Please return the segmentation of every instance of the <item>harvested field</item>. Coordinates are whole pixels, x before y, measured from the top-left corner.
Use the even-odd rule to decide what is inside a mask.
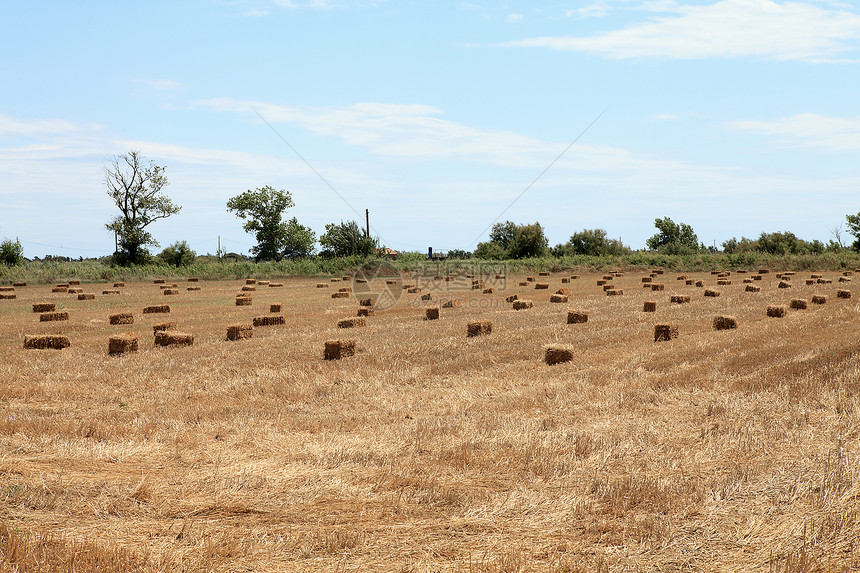
[[[668,305],[669,293],[653,314],[639,311],[658,296],[640,286],[644,273],[626,270],[612,281],[626,295],[606,298],[594,272],[565,285],[575,306],[588,310],[588,322],[567,325],[567,306],[547,302],[568,272],[553,272],[545,297],[508,271],[507,287],[491,298],[470,290],[468,282],[457,293],[425,289],[439,300],[462,300],[439,320],[423,320],[426,310],[404,293],[392,307],[379,303],[368,328],[338,330],[336,319],[355,313],[356,301],[315,289],[319,278],[289,279],[283,289],[258,288],[257,307],[234,307],[233,300],[245,279],[205,283],[198,295],[174,297],[170,315],[139,313],[164,299],[151,282],[126,283],[122,296],[83,301],[63,295],[55,298],[74,320],[40,323],[30,311],[49,296],[50,285],[24,288],[0,312],[0,492],[0,571],[59,570],[70,562],[82,571],[379,571],[468,573],[595,571],[848,571],[860,569],[858,497],[860,465],[860,304],[837,296],[837,273],[823,273],[834,285],[778,289],[773,273],[764,277],[761,294],[750,295],[743,284],[726,285],[719,298],[697,296],[691,304]],[[224,339],[231,324],[245,327],[279,301],[287,308],[286,327],[261,329],[239,343]],[[126,329],[141,340],[137,351],[111,358],[105,350],[115,332],[107,317],[127,311],[138,315]],[[194,336],[194,346],[165,349],[152,345],[153,326],[168,317]],[[793,297],[828,297],[828,303],[771,320],[767,307],[788,307]],[[31,337],[62,337],[62,352],[24,349]],[[547,347],[576,350],[572,362],[547,366]],[[677,325],[677,339],[654,343],[656,324]],[[713,332],[714,316],[735,317],[740,328],[726,332]],[[515,312],[505,297],[536,298],[529,312]],[[671,271],[671,291],[691,292]],[[708,273],[687,273],[690,278],[715,283]]]

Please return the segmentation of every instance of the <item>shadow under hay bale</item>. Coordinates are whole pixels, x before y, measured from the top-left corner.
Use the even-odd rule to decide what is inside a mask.
[[[573,347],[565,345],[547,345],[545,349],[544,359],[547,365],[554,365],[573,361]]]
[[[785,317],[787,312],[785,306],[768,306],[767,311],[767,316],[773,318],[780,318]]]
[[[66,321],[70,318],[68,312],[64,311],[60,311],[56,312],[52,312],[42,313],[40,316],[40,322],[62,321]]]
[[[440,317],[440,309],[436,307],[425,308],[425,320],[438,320]]]
[[[143,308],[143,314],[157,314],[170,313],[170,305],[154,305],[148,306]]]
[[[51,349],[60,350],[70,346],[70,341],[67,336],[59,335],[25,335],[24,340],[24,349]]]
[[[138,352],[138,338],[136,334],[129,332],[110,336],[108,350],[109,355],[114,355],[134,352]]]
[[[134,323],[134,317],[132,313],[117,313],[109,316],[109,321],[111,325],[128,325]]]
[[[720,330],[737,329],[737,320],[735,317],[723,315],[719,315],[714,317],[712,324],[714,330]]]
[[[338,321],[337,326],[339,328],[345,329],[346,328],[353,328],[364,327],[368,324],[364,317],[350,317]]]
[[[803,299],[792,299],[790,303],[790,308],[797,310],[803,310],[807,309],[807,301]]]
[[[355,355],[356,343],[354,339],[341,339],[339,340],[329,340],[325,341],[324,354],[324,360],[337,360]]]
[[[283,287],[283,283],[270,282],[268,286],[270,288],[278,288]]]
[[[587,312],[583,310],[569,310],[567,317],[567,324],[580,324],[588,322],[589,316]]]
[[[267,316],[255,317],[252,322],[254,327],[285,325],[285,317],[281,315],[269,315]]]
[[[679,328],[677,324],[657,324],[654,328],[654,342],[669,341],[678,337],[679,335]]]
[[[513,310],[519,310],[528,309],[533,307],[533,302],[530,300],[517,300],[513,302]]]
[[[34,303],[32,306],[32,313],[52,312],[56,310],[56,306],[55,303]]]
[[[236,324],[228,326],[227,331],[227,340],[233,341],[252,338],[254,334],[254,328],[252,325],[244,324]]]
[[[159,323],[153,325],[153,332],[154,334],[159,332],[176,329],[177,323],[173,321],[168,321]]]
[[[657,306],[657,302],[655,301],[644,301],[643,306],[643,312],[656,312]]]
[[[164,347],[173,346],[188,346],[193,345],[194,339],[194,335],[173,330],[155,332],[155,345]]]
[[[486,320],[479,321],[472,321],[467,324],[467,337],[472,337],[492,334],[493,325],[492,321]]]

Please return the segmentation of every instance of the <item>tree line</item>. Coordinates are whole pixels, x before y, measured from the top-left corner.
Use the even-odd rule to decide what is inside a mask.
[[[120,266],[149,263],[154,259],[148,248],[160,246],[148,229],[156,221],[172,216],[182,210],[163,192],[168,183],[164,168],[151,161],[146,165],[139,151],[112,157],[104,169],[107,194],[120,212],[104,226],[115,233],[117,245],[111,261]],[[244,221],[243,229],[255,237],[257,243],[250,251],[256,261],[277,261],[316,255],[317,237],[313,230],[299,223],[295,217],[284,221],[284,213],[295,205],[290,192],[266,186],[238,194],[227,201],[226,209]],[[479,243],[473,253],[461,250],[448,251],[449,258],[473,258],[504,260],[548,256],[559,257],[575,255],[624,255],[634,252],[618,239],[609,238],[605,229],[585,229],[573,234],[567,242],[551,247],[540,223],[522,224],[506,221],[492,225],[488,241]],[[790,232],[764,232],[756,239],[732,238],[722,243],[722,252],[729,254],[755,252],[777,255],[816,254],[839,251],[849,248],[860,253],[860,213],[846,216],[846,231],[856,239],[850,246],[843,243],[840,228],[833,229],[834,239],[826,243],[800,239]],[[356,256],[372,256],[380,252],[380,242],[362,231],[355,221],[327,224],[318,241],[322,248],[318,255],[325,257]],[[649,250],[670,255],[681,255],[719,251],[716,247],[703,245],[690,225],[665,217],[654,221],[657,232],[645,241]],[[196,254],[184,240],[166,247],[156,257],[166,264],[184,266],[194,262]],[[23,261],[23,249],[19,242],[6,239],[0,242],[0,263],[14,265]]]

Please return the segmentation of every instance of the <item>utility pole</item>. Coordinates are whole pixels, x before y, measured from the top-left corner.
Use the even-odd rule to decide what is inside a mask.
[[[370,238],[370,233],[369,214],[369,209],[366,209],[366,238]]]
[[[221,261],[221,239],[219,234],[218,237],[218,241],[217,254],[219,262]]]
[[[116,229],[115,231],[115,253],[119,252],[118,251],[118,237]]]

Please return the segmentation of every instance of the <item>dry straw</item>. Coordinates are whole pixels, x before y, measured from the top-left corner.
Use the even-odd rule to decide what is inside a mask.
[[[589,316],[587,312],[583,310],[568,310],[567,323],[570,324],[579,324],[588,322]]]
[[[111,325],[128,325],[134,323],[134,317],[132,313],[117,313],[109,316],[109,321]]]
[[[194,339],[194,335],[173,330],[168,330],[166,331],[160,331],[155,334],[155,345],[164,347],[171,346],[188,346],[193,345]]]
[[[68,312],[64,311],[59,311],[57,312],[52,312],[42,313],[40,316],[40,322],[62,321],[66,321],[70,318]]]
[[[425,308],[425,320],[438,320],[440,317],[440,308],[436,307]]]
[[[677,338],[679,334],[679,329],[677,324],[657,324],[654,328],[654,342],[667,341]]]
[[[573,361],[573,347],[566,345],[549,345],[545,347],[544,361],[549,365],[554,365]]]
[[[550,296],[550,302],[553,303],[567,303],[569,299],[568,295],[554,294]]]
[[[53,349],[60,350],[70,346],[70,341],[68,337],[63,335],[25,335],[23,349]]]
[[[153,314],[166,313],[170,313],[170,305],[153,305],[149,306],[143,308],[143,314]]]
[[[737,329],[737,320],[735,317],[723,315],[719,315],[714,317],[713,322],[713,326],[714,330],[718,330]]]
[[[656,312],[657,308],[657,302],[655,301],[644,301],[643,306],[643,312]]]
[[[108,352],[110,355],[114,355],[134,352],[138,352],[138,338],[136,334],[131,332],[110,336],[109,341]]]
[[[467,337],[473,337],[491,334],[493,327],[492,321],[486,320],[481,320],[479,321],[472,321],[467,324]]]
[[[270,326],[285,325],[285,317],[281,315],[268,315],[266,316],[255,317],[253,320],[253,326],[256,327]]]
[[[329,340],[325,341],[324,354],[324,360],[337,360],[355,355],[356,343],[354,339],[341,339],[339,340]]]
[[[783,306],[768,306],[766,313],[768,317],[777,318],[781,318],[786,316],[786,308]]]
[[[338,321],[337,326],[339,328],[345,329],[346,328],[353,328],[364,327],[367,325],[366,318],[362,317],[350,317]]]
[[[227,327],[227,340],[233,341],[252,338],[254,333],[254,328],[252,325],[244,324],[234,324]]]
[[[792,299],[790,303],[790,308],[797,310],[803,310],[807,309],[807,301],[803,299]]]
[[[517,300],[513,302],[513,309],[516,310],[528,309],[533,307],[533,302],[530,300]]]
[[[55,303],[44,302],[42,303],[34,303],[32,306],[32,313],[52,312],[56,310],[56,306]]]

